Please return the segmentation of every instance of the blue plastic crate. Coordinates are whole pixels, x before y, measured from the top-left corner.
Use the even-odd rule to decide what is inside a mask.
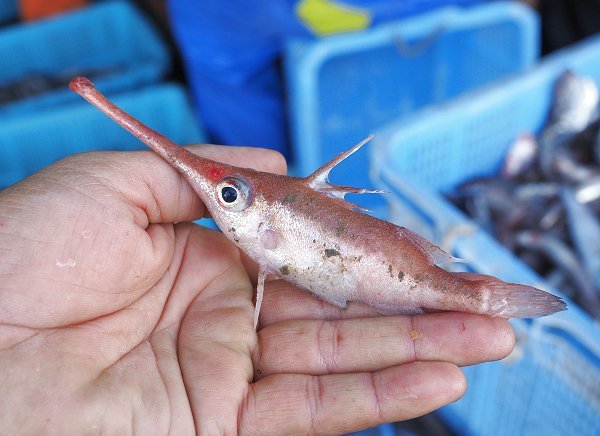
[[[444,199],[442,195],[467,179],[496,173],[511,142],[522,131],[538,133],[546,121],[556,79],[567,68],[600,81],[600,36],[552,56],[524,75],[517,76],[455,101],[425,110],[412,117],[389,125],[376,139],[371,150],[373,183],[390,191],[390,217],[394,221],[410,226],[436,241],[455,255],[469,260],[468,268],[472,271],[495,275],[509,281],[533,284],[544,287],[541,278]],[[548,317],[532,320],[511,320],[517,335],[516,352],[502,361],[465,368],[470,388],[463,399],[442,409],[440,413],[461,434],[486,435],[524,434],[533,435],[567,435],[600,434],[600,325],[568,299],[569,310]]]
[[[286,52],[286,64],[295,167],[299,174],[308,175],[323,163],[378,129],[385,123],[430,104],[447,100],[501,77],[532,65],[539,53],[538,20],[534,12],[521,4],[510,2],[496,2],[465,9],[449,6],[420,16],[382,25],[371,30],[312,41],[291,41]],[[344,183],[362,187],[369,186],[367,157],[363,154],[344,163]],[[361,204],[372,207],[374,198],[361,198]]]
[[[0,0],[0,23],[8,22],[17,18],[18,14],[18,9],[17,0]]]
[[[13,184],[36,171],[64,157],[79,152],[103,150],[124,150],[147,149],[142,143],[80,97],[81,102],[54,110],[0,121],[0,188]],[[183,88],[173,84],[163,84],[135,92],[120,95],[114,98],[115,103],[172,140],[180,144],[202,142],[206,139],[197,123]]]
[[[0,88],[21,81],[27,77],[46,76],[60,79],[65,82],[63,86],[29,98],[14,101],[0,106],[0,118],[18,114],[24,114],[65,103],[75,102],[79,98],[66,87],[69,77],[81,74],[88,75],[106,94],[138,88],[161,79],[170,68],[170,58],[166,46],[148,20],[126,1],[112,1],[101,3],[37,22],[10,26],[0,31],[0,57],[2,61],[0,72]]]

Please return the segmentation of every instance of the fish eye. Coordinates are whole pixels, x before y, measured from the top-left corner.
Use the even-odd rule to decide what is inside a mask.
[[[216,190],[217,197],[220,205],[229,210],[236,211],[244,210],[252,201],[250,188],[247,182],[238,178],[228,177],[219,182],[217,185]]]
[[[221,196],[224,202],[227,203],[232,203],[236,201],[237,199],[238,193],[237,195],[237,190],[231,186],[224,186],[221,190]]]

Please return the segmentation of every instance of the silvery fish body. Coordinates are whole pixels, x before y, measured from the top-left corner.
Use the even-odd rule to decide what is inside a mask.
[[[86,78],[75,78],[70,87],[136,136],[183,174],[200,197],[223,233],[260,265],[254,324],[257,325],[266,275],[274,274],[337,306],[344,307],[348,301],[365,302],[384,314],[419,313],[424,309],[461,311],[507,317],[534,317],[547,315],[566,308],[561,299],[546,292],[529,286],[506,283],[492,277],[476,280],[469,280],[460,275],[447,272],[435,264],[457,260],[412,231],[358,212],[359,207],[344,200],[345,194],[375,192],[351,187],[332,185],[328,182],[328,175],[332,168],[354,152],[370,138],[339,155],[307,178],[297,178],[272,174],[228,165],[199,157],[178,146],[126,114],[99,94]]]

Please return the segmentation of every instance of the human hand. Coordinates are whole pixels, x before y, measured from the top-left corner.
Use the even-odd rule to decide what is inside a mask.
[[[0,427],[9,434],[85,434],[89,433],[192,434],[238,434],[338,433],[422,415],[460,397],[466,386],[458,366],[501,358],[511,350],[515,338],[506,320],[463,314],[431,314],[412,317],[380,317],[363,305],[353,304],[343,312],[281,281],[268,282],[258,333],[253,330],[252,269],[244,256],[219,233],[184,222],[202,216],[205,208],[185,180],[157,156],[149,152],[81,154],[65,160],[0,193],[0,396],[3,400]],[[286,166],[279,155],[264,150],[205,146],[193,149],[206,157],[274,172],[283,172]]]

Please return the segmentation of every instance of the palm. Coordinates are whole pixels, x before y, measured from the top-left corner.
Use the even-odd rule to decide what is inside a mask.
[[[461,315],[433,315],[413,319],[408,317],[376,318],[368,308],[356,306],[342,312],[280,282],[272,282],[266,293],[258,335],[252,327],[253,286],[240,253],[221,234],[189,224],[160,224],[188,220],[204,209],[187,184],[154,156],[146,153],[81,156],[60,164],[60,173],[49,171],[2,194],[0,205],[0,248],[7,251],[0,261],[0,329],[0,374],[3,398],[11,398],[9,409],[2,412],[2,428],[34,433],[50,428],[56,433],[121,432],[128,429],[144,434],[231,433],[343,432],[387,421],[417,416],[455,399],[464,389],[461,375],[452,363],[418,361],[444,360],[462,365],[501,357],[512,347],[512,334],[504,321]],[[281,170],[277,160],[258,150],[245,153],[245,161],[268,170]],[[209,147],[203,153],[235,162],[238,152]]]

